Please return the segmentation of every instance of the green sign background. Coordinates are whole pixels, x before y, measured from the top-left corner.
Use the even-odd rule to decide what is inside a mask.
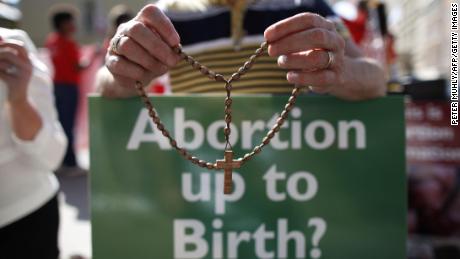
[[[300,119],[293,119],[301,123],[302,135],[301,149],[277,150],[269,146],[258,156],[237,170],[244,179],[246,188],[243,197],[236,202],[226,202],[226,214],[220,215],[215,213],[214,193],[223,191],[221,187],[212,185],[211,202],[188,202],[183,198],[181,188],[181,175],[185,172],[193,173],[193,189],[196,193],[200,187],[198,179],[202,173],[210,173],[185,161],[174,150],[161,150],[156,143],[142,143],[137,150],[128,150],[127,145],[142,107],[141,102],[137,98],[125,100],[109,100],[97,97],[90,97],[91,179],[92,231],[93,239],[93,259],[133,258],[174,258],[173,220],[194,219],[203,223],[206,228],[205,237],[209,245],[209,252],[205,258],[212,258],[212,234],[217,231],[224,234],[223,258],[227,258],[227,231],[248,231],[252,234],[264,223],[267,231],[275,231],[275,238],[266,240],[266,250],[274,253],[274,258],[279,258],[277,243],[277,220],[287,218],[289,231],[298,231],[304,234],[306,242],[305,258],[311,258],[311,252],[315,247],[321,250],[321,258],[334,259],[405,259],[406,221],[406,192],[405,179],[403,98],[391,97],[357,103],[345,102],[331,97],[303,96],[296,102],[301,112]],[[170,131],[174,132],[174,108],[184,107],[186,120],[196,120],[206,129],[210,124],[223,118],[223,97],[219,96],[153,97],[157,110]],[[313,174],[319,185],[317,194],[311,200],[300,202],[293,199],[287,193],[285,201],[271,201],[266,194],[266,183],[263,179],[265,173],[276,164],[277,171],[287,173],[286,180],[295,173],[301,171]],[[241,120],[267,121],[284,107],[287,96],[235,96],[234,101],[234,122],[241,136]],[[325,121],[334,127],[336,138],[331,146],[321,150],[315,149],[305,143],[304,130],[308,124],[319,120]],[[366,128],[366,148],[357,149],[355,139],[351,136],[348,149],[338,149],[338,122],[360,120]],[[193,154],[210,161],[223,158],[223,151],[212,148],[206,140]],[[327,225],[327,230],[317,243],[313,242],[315,228],[308,225],[310,218],[323,218]],[[255,251],[255,241],[252,239],[239,245],[238,258],[257,258]],[[291,240],[288,244],[288,258],[296,258],[296,243]],[[290,140],[290,129],[283,129],[280,133],[280,140]],[[254,133],[253,144],[258,144],[267,131]],[[242,150],[239,138],[233,149],[240,156],[249,150]],[[299,181],[298,190],[302,194],[309,188],[305,182]],[[277,186],[278,192],[286,192],[286,181],[280,181]],[[215,230],[212,221],[219,218],[223,223],[222,228]],[[318,130],[314,137],[320,142],[325,137],[324,131]],[[193,137],[189,129],[186,133],[186,140],[190,141]],[[193,244],[186,249],[194,249]]]

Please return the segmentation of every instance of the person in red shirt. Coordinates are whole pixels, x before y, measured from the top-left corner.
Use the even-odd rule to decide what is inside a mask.
[[[55,11],[51,18],[53,27],[55,31],[50,34],[46,41],[46,46],[49,51],[55,72],[53,80],[56,105],[60,121],[68,138],[69,143],[63,163],[63,168],[74,169],[78,169],[74,149],[74,128],[79,96],[79,91],[78,87],[80,78],[80,72],[85,66],[81,64],[80,59],[79,47],[74,38],[77,29],[73,12],[66,10]]]

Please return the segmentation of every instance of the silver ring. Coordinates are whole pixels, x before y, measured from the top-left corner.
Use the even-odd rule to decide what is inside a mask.
[[[116,53],[114,54],[119,54],[118,50],[119,44],[121,40],[125,35],[119,34],[121,35],[118,35],[112,40],[110,48],[111,52]]]
[[[335,59],[334,54],[332,51],[327,51],[328,57],[328,61],[326,65],[325,65],[323,69],[329,69],[333,64]]]
[[[8,67],[5,71],[6,74],[11,75],[16,75],[18,72],[18,68],[14,65],[12,65]]]

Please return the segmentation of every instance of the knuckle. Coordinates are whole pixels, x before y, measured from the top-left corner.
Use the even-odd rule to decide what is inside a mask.
[[[326,85],[329,81],[329,77],[327,73],[323,73],[319,75],[318,78],[318,85],[322,86]]]
[[[117,32],[116,35],[122,33],[127,33],[128,31],[129,26],[130,22],[125,22],[127,23],[123,23],[119,25],[116,31]]]
[[[150,4],[146,5],[141,11],[142,16],[143,15],[150,16],[156,14],[159,10],[159,9],[156,5],[152,4]]]
[[[336,28],[336,24],[332,21],[328,19],[324,19],[325,24],[327,27],[328,28],[335,30]]]
[[[129,36],[131,36],[141,34],[144,28],[144,24],[138,21],[133,21],[130,25],[130,27],[128,31],[127,32]]]
[[[340,50],[345,49],[345,47],[346,43],[344,38],[343,37],[339,35],[338,38],[338,46]]]
[[[269,51],[269,55],[274,56],[278,55],[279,51],[279,44],[272,44],[269,46],[268,53]]]
[[[157,62],[154,60],[149,58],[148,60],[147,58],[145,62],[146,66],[145,64],[146,69],[148,69],[150,71],[155,71],[159,69],[158,62]]]
[[[326,32],[321,29],[313,29],[311,32],[311,38],[314,42],[318,43],[322,43],[326,41]]]
[[[131,53],[132,49],[132,46],[131,41],[127,36],[124,40],[122,39],[119,43],[118,47],[118,51],[120,54],[124,54]]]
[[[140,68],[135,68],[137,69],[133,69],[133,78],[138,81],[142,81],[144,79],[145,75],[145,74],[144,70]]]
[[[323,54],[321,53],[325,51],[320,51],[314,50],[312,52],[311,50],[309,57],[310,55],[310,60],[311,64],[320,64],[324,63],[322,55]]]
[[[344,76],[340,73],[338,74],[337,74],[336,78],[336,82],[338,85],[342,85],[345,84],[345,80]]]
[[[122,71],[121,66],[120,58],[116,56],[112,55],[108,56],[107,55],[106,62],[106,66],[110,72],[116,74],[121,71]]]
[[[309,25],[314,23],[314,21],[312,13],[309,13],[305,12],[300,14],[301,20],[304,24]]]

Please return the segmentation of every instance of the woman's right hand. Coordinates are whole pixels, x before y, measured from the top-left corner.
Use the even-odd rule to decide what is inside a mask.
[[[168,70],[179,62],[180,58],[171,48],[180,44],[180,38],[174,27],[169,19],[159,8],[154,5],[147,5],[139,12],[135,18],[119,26],[115,35],[112,39],[107,54],[105,64],[113,76],[117,84],[121,86],[130,88],[134,87],[136,81],[140,81],[145,85],[155,78],[165,74]],[[118,41],[115,51],[111,48]]]

